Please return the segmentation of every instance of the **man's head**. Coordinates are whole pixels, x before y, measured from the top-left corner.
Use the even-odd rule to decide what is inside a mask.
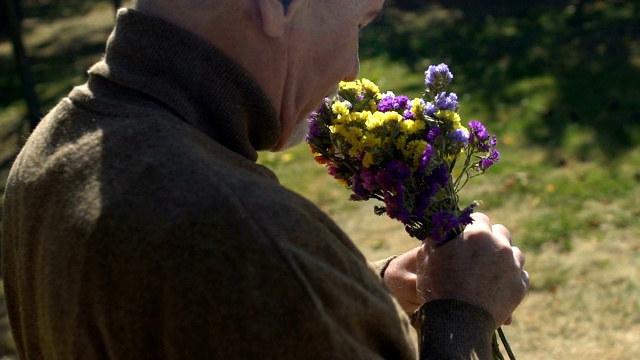
[[[308,114],[317,108],[326,94],[341,80],[353,80],[359,72],[358,43],[360,30],[375,18],[383,6],[384,0],[156,0],[138,0],[138,9],[169,21],[198,35],[220,49],[246,69],[256,80],[265,92],[279,113],[281,121],[281,138],[274,151],[293,145],[303,139],[307,129],[305,120]]]

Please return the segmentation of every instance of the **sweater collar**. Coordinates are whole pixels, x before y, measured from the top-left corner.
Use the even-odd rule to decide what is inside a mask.
[[[266,95],[248,73],[237,64],[209,43],[187,31],[159,19],[131,9],[123,9],[119,11],[115,28],[108,41],[104,60],[90,69],[90,76],[99,76],[152,97],[170,108],[172,112],[216,141],[253,161],[257,160],[257,151],[271,149],[277,144],[280,134],[280,123],[277,113]]]

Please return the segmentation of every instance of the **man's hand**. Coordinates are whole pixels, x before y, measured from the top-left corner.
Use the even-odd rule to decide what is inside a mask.
[[[496,323],[496,328],[511,321],[511,314],[523,299],[530,285],[528,273],[523,268],[525,261],[524,256],[518,248],[511,246],[510,232],[502,225],[491,225],[489,218],[480,212],[472,215],[474,222],[466,227],[462,235],[440,247],[436,247],[432,242],[426,241],[418,252],[417,280],[417,288],[425,302],[438,299],[458,299],[480,306],[492,315]]]
[[[417,247],[392,260],[385,272],[384,277],[384,282],[391,293],[396,299],[406,313],[410,314],[417,310],[424,302],[416,287],[417,281],[416,271],[417,265],[417,255],[422,247]]]

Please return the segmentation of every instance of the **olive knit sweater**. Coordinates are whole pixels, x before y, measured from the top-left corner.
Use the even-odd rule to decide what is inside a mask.
[[[181,29],[133,10],[121,10],[104,59],[90,69],[88,83],[75,89],[48,114],[27,141],[10,172],[4,205],[2,253],[5,290],[12,329],[21,359],[412,359],[418,355],[409,338],[409,321],[356,247],[328,216],[304,198],[282,187],[272,172],[256,163],[257,151],[272,149],[280,134],[278,116],[266,96],[246,72],[206,42]],[[486,357],[494,323],[485,311],[458,301],[435,301],[421,307],[422,359]]]

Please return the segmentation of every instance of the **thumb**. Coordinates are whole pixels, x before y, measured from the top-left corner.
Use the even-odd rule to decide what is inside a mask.
[[[424,240],[419,248],[419,249],[416,256],[417,256],[417,260],[418,268],[419,269],[423,266],[424,266],[425,261],[430,253],[432,252],[432,245],[425,240]]]
[[[425,258],[428,254],[430,254],[434,251],[439,247],[441,246],[436,242],[429,238],[426,239],[422,241],[421,252],[424,251]]]

